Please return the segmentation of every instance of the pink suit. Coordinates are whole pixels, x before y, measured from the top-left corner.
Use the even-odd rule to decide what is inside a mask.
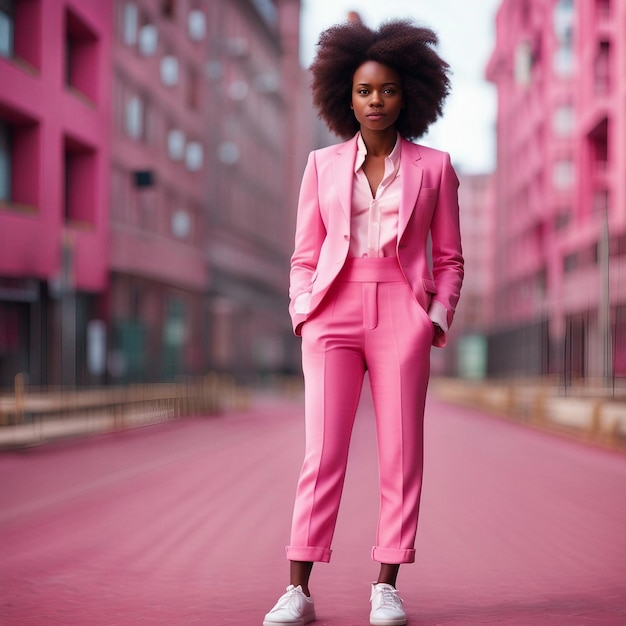
[[[382,258],[348,259],[353,176],[357,144],[355,139],[311,153],[304,174],[300,194],[294,252],[291,263],[290,312],[295,333],[302,336],[303,366],[305,381],[306,454],[298,484],[288,559],[300,561],[328,561],[346,467],[350,437],[365,370],[369,372],[376,417],[381,500],[377,539],[371,556],[382,563],[412,563],[421,489],[423,449],[423,414],[430,367],[430,345],[445,346],[445,334],[435,340],[428,311],[433,299],[445,308],[448,327],[452,321],[463,277],[457,194],[458,180],[446,153],[402,140],[400,169],[402,188],[399,210],[396,256]],[[429,234],[432,242],[432,259],[429,263]]]

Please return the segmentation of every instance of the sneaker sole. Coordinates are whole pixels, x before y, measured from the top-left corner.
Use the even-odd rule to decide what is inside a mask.
[[[283,621],[279,622],[275,621],[264,620],[263,626],[303,626],[316,620],[315,614],[299,619],[285,622]]]
[[[374,618],[370,618],[370,626],[406,626],[408,622],[407,618],[394,618],[396,619],[382,618],[378,619]]]

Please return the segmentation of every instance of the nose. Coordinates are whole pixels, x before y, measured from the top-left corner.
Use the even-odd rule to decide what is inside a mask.
[[[371,95],[370,103],[369,103],[371,107],[378,107],[382,106],[382,100],[378,91],[373,91]]]

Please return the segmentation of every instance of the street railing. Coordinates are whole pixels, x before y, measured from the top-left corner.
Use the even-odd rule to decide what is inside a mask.
[[[52,388],[37,389],[27,386],[22,375],[16,376],[14,392],[0,395],[0,445],[21,445],[79,433],[118,430],[133,426],[156,423],[182,416],[195,415],[212,415],[234,408],[245,408],[250,402],[250,389],[236,384],[231,375],[211,373],[201,378],[183,382],[150,384],[135,384],[124,386],[77,389]]]

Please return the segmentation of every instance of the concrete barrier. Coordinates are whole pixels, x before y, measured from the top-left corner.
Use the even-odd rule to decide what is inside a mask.
[[[534,381],[470,381],[440,378],[432,381],[433,391],[444,400],[476,408],[512,418],[536,426],[564,432],[571,436],[626,451],[626,389],[609,390],[599,387],[588,387],[580,386],[567,389],[567,396],[562,386]]]

